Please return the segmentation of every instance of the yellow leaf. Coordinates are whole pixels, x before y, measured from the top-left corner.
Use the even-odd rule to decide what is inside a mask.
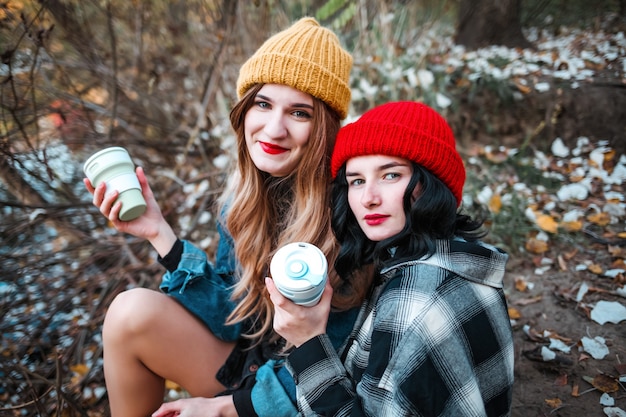
[[[84,100],[92,102],[100,105],[104,105],[108,102],[109,98],[108,91],[103,88],[99,87],[95,87],[90,89],[89,89],[87,93],[83,96]]]
[[[509,318],[515,320],[520,319],[521,317],[521,313],[516,308],[510,307],[508,309]]]
[[[165,386],[167,390],[173,390],[180,391],[181,389],[181,387],[179,385],[172,381],[168,380],[165,381]]]
[[[562,222],[560,223],[560,227],[569,232],[576,232],[582,230],[583,224],[581,221],[577,220],[575,221],[570,221]]]
[[[593,273],[597,275],[599,275],[603,272],[603,268],[599,265],[594,263],[594,264],[589,265],[588,270]]]
[[[602,212],[598,213],[590,214],[587,218],[589,221],[600,226],[605,226],[609,224],[610,222],[610,217],[609,213]]]
[[[86,375],[89,370],[89,369],[87,366],[87,365],[81,363],[81,364],[72,365],[70,368],[71,370],[72,371],[81,376],[82,376]]]
[[[604,160],[607,161],[613,161],[616,155],[616,151],[613,149],[611,149],[604,152]]]
[[[540,254],[544,253],[548,250],[548,246],[547,242],[534,238],[530,238],[526,243],[525,246],[526,250],[527,250],[531,253]]]
[[[543,230],[547,232],[554,233],[556,233],[558,228],[558,224],[550,215],[542,214],[538,216],[537,215],[536,221],[537,225]]]
[[[498,195],[494,195],[490,200],[489,204],[489,208],[491,212],[497,214],[500,212],[502,205],[501,197]]]
[[[526,280],[522,277],[516,277],[515,280],[515,287],[517,291],[524,292],[527,290],[527,284]]]
[[[518,90],[524,94],[527,94],[531,92],[532,90],[531,88],[526,85],[525,85],[520,82],[514,81],[515,86],[519,89]]]

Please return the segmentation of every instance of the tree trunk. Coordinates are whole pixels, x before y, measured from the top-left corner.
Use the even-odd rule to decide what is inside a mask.
[[[501,45],[509,47],[532,47],[532,45],[524,36],[521,29],[520,11],[521,7],[521,0],[460,0],[457,31],[455,40],[457,44],[463,45],[469,49],[475,49],[492,45]]]

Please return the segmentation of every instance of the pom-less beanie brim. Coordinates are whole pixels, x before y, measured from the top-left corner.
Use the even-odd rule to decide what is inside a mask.
[[[249,88],[256,84],[281,84],[290,86],[320,99],[337,112],[342,120],[347,116],[351,95],[349,84],[349,77],[352,65],[352,56],[341,47],[339,40],[333,32],[320,26],[315,19],[307,17],[299,20],[289,28],[270,37],[241,68],[237,84],[238,97],[241,98]]]
[[[457,201],[457,205],[460,205],[466,174],[462,159],[456,149],[455,140],[451,129],[443,117],[430,107],[418,102],[393,102],[376,107],[363,114],[358,120],[341,128],[337,137],[331,161],[331,171],[333,179],[348,159],[358,156],[379,154],[400,157],[413,161],[427,169],[437,177],[451,190]]]

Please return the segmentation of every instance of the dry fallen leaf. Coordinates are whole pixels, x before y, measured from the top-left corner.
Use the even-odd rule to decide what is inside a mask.
[[[543,230],[550,233],[556,233],[558,229],[558,224],[552,216],[546,214],[542,214],[537,216],[536,221],[537,225]]]
[[[181,389],[181,387],[176,383],[170,380],[166,380],[165,383],[165,387],[167,390],[171,390],[180,391]]]
[[[525,333],[531,341],[536,342],[543,342],[546,340],[545,339],[542,334],[541,334],[531,327],[527,327],[529,328],[525,329]]]
[[[72,365],[70,368],[70,370],[79,375],[82,376],[86,375],[89,370],[89,369],[87,366],[87,365],[81,363],[81,364]]]
[[[568,252],[563,253],[563,255],[566,260],[570,260],[571,259],[578,253],[578,249],[576,248]]]
[[[562,405],[562,401],[558,398],[553,398],[551,399],[546,399],[544,400],[550,407],[554,409],[559,407]]]
[[[605,212],[601,212],[597,213],[594,213],[587,216],[587,220],[592,223],[596,224],[600,226],[605,226],[609,224],[611,219],[609,214]]]
[[[589,271],[597,275],[598,275],[602,274],[603,270],[602,266],[598,264],[592,263],[594,264],[589,265],[588,268]]]
[[[502,203],[500,195],[494,195],[490,200],[488,206],[491,212],[495,213],[493,214],[497,214],[501,211],[502,205]]]
[[[524,84],[517,80],[515,80],[514,83],[518,90],[523,94],[527,94],[531,92],[532,90],[532,88],[527,85]]]
[[[559,340],[567,344],[570,344],[572,341],[572,339],[567,337],[562,336],[555,332],[551,331],[549,331],[549,338]]]
[[[548,243],[542,240],[540,240],[535,238],[531,238],[526,241],[525,245],[525,249],[531,253],[539,254],[544,253],[548,250]]]
[[[521,317],[521,313],[516,308],[510,307],[508,309],[509,318],[515,320],[520,319]]]
[[[622,269],[626,270],[626,262],[624,261],[625,260],[620,258],[613,261],[610,266],[611,269]]]
[[[619,385],[616,379],[610,376],[603,374],[599,374],[592,378],[583,375],[583,379],[590,383],[594,387],[602,392],[609,393],[615,392],[619,390]]]
[[[616,151],[614,149],[610,149],[604,152],[604,160],[605,162],[610,161],[608,162],[613,161],[616,155]]]
[[[566,374],[560,374],[556,379],[554,383],[555,386],[563,386],[567,385],[568,381],[568,375]]]
[[[559,226],[568,232],[576,232],[581,230],[583,226],[583,225],[582,221],[569,221],[561,222]]]
[[[508,153],[497,150],[491,150],[487,152],[486,151],[485,157],[491,162],[495,164],[499,164],[504,162],[508,160],[509,156]]]
[[[542,300],[542,296],[540,295],[532,297],[516,300],[515,303],[517,305],[523,306],[531,304],[538,302]]]
[[[579,390],[579,386],[578,384],[574,384],[572,388],[571,396],[572,395],[574,397],[579,397],[580,395]]]
[[[626,247],[622,247],[617,245],[609,245],[608,247],[608,251],[611,255],[615,257],[626,258]],[[619,233],[618,236],[620,235]]]
[[[524,292],[527,291],[528,287],[527,282],[524,277],[516,277],[515,280],[515,289],[520,292]]]

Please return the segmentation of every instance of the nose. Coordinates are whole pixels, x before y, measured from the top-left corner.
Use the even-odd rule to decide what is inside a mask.
[[[275,139],[279,139],[283,138],[287,136],[287,130],[282,111],[275,110],[267,114],[267,120],[263,130],[266,135],[270,138]]]
[[[380,196],[380,192],[379,194],[378,188],[375,183],[371,182],[367,182],[363,188],[363,192],[361,196],[361,203],[364,207],[369,208],[377,206],[381,203]]]

